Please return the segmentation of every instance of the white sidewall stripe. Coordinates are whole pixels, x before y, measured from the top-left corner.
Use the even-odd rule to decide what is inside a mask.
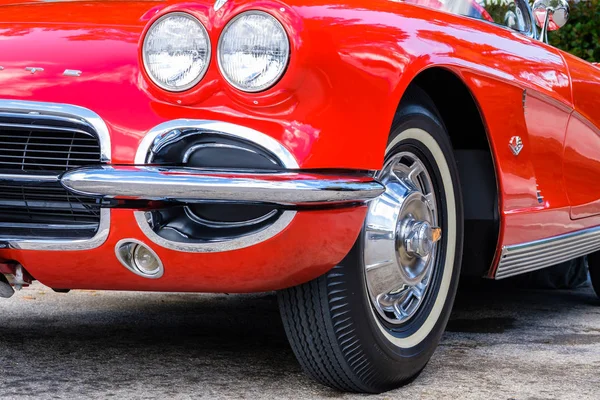
[[[447,246],[442,273],[441,283],[433,306],[426,320],[418,330],[408,337],[400,338],[393,336],[381,323],[372,308],[370,308],[377,325],[386,338],[396,346],[402,348],[411,348],[422,342],[431,332],[439,319],[445,304],[453,274],[454,267],[456,240],[456,205],[453,184],[448,164],[440,147],[433,137],[424,130],[416,128],[410,128],[399,134],[389,145],[386,150],[386,155],[401,141],[412,139],[421,142],[431,153],[439,169],[445,192],[448,223],[444,233],[447,237]]]

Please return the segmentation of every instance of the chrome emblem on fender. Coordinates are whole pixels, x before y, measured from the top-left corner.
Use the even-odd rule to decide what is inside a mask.
[[[227,0],[216,0],[215,4],[214,5],[214,10],[217,11],[224,5],[226,4]]]
[[[509,142],[509,147],[514,155],[516,156],[520,153],[523,148],[524,144],[523,146],[522,139],[518,136],[512,136]]]
[[[38,71],[44,71],[44,68],[36,67],[27,67],[24,69],[31,72],[31,74],[35,74]]]

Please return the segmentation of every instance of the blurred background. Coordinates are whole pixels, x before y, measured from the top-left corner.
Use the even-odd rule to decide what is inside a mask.
[[[549,42],[554,46],[569,52],[581,58],[591,62],[600,62],[600,0],[569,0],[571,13],[569,21],[564,27],[557,31],[549,33]]]

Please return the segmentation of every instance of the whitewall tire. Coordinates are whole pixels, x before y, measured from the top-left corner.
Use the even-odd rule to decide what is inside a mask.
[[[463,215],[457,169],[450,140],[435,107],[427,95],[417,87],[412,87],[406,93],[397,112],[389,138],[384,165],[376,178],[386,186],[386,192],[370,203],[363,229],[353,248],[343,261],[328,273],[308,283],[279,292],[280,310],[288,338],[303,369],[320,382],[340,390],[377,393],[397,387],[414,379],[426,365],[438,344],[450,314],[458,283],[462,253]]]

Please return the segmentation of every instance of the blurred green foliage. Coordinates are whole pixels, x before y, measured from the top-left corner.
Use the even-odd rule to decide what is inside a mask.
[[[600,62],[600,0],[569,0],[570,8],[570,18],[567,24],[562,28],[557,31],[549,32],[549,41],[551,45],[571,53],[583,59],[594,62]],[[513,0],[483,0],[484,7],[496,22],[502,24],[506,12]],[[533,0],[529,2],[533,7]]]
[[[549,33],[549,40],[550,44],[573,54],[583,59],[594,62],[600,62],[600,0],[582,0],[580,1],[569,1],[570,5],[570,18],[567,24],[562,28],[557,31]]]

